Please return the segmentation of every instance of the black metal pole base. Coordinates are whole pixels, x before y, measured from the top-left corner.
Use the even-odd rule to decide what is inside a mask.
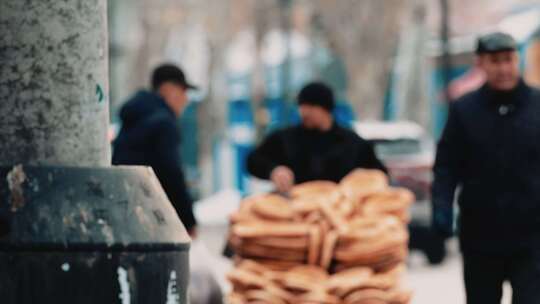
[[[189,237],[151,170],[140,167],[84,168],[20,167],[0,167],[0,303],[10,304],[43,303],[138,303],[187,303],[186,294],[189,272]]]

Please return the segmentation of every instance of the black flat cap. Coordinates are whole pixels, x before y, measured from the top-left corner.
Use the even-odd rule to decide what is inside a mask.
[[[484,35],[478,38],[476,53],[477,54],[493,53],[505,51],[513,51],[517,50],[517,43],[513,37],[508,34],[500,32],[496,32],[490,34]]]

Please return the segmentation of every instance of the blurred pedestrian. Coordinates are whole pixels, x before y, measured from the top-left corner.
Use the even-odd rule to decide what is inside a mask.
[[[163,188],[189,234],[193,237],[196,233],[196,222],[192,208],[192,200],[188,192],[180,160],[180,134],[177,124],[177,119],[182,113],[188,102],[187,91],[197,88],[188,82],[182,70],[176,66],[169,64],[165,64],[156,68],[153,72],[151,81],[152,91],[140,90],[121,108],[120,115],[122,126],[118,136],[114,142],[114,149],[112,163],[116,165],[139,165],[152,167]]]
[[[434,170],[435,177],[432,190],[433,208],[433,227],[443,235],[449,236],[453,233],[454,213],[453,202],[456,189],[460,189],[457,201],[459,205],[459,236],[464,265],[464,277],[468,304],[484,303],[489,304],[501,303],[503,281],[508,281],[513,289],[513,304],[540,304],[540,92],[526,84],[520,75],[520,61],[515,40],[505,33],[494,33],[478,38],[476,64],[485,72],[486,82],[483,86],[450,104],[448,119],[438,146]]]
[[[336,124],[332,112],[335,104],[333,92],[326,84],[314,82],[307,85],[299,92],[298,99],[299,109],[302,121],[299,125],[279,130],[271,134],[249,155],[247,163],[248,171],[253,175],[260,178],[271,180],[279,192],[286,192],[295,184],[316,180],[328,180],[337,182],[355,168],[369,168],[387,171],[383,164],[376,158],[372,145],[353,132]]]

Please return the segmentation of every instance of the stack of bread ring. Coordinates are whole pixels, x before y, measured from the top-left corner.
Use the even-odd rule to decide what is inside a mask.
[[[414,195],[408,190],[389,187],[386,175],[380,171],[358,169],[346,176],[339,184],[326,181],[314,181],[295,186],[287,195],[267,194],[249,197],[243,201],[238,211],[230,217],[231,227],[229,241],[235,252],[236,268],[228,277],[234,287],[229,299],[229,303],[309,303],[366,304],[370,303],[393,304],[409,303],[411,297],[410,293],[399,288],[399,279],[407,254],[408,235],[406,225],[409,220],[408,208],[414,201]]]
[[[404,266],[400,265],[384,272],[374,272],[371,268],[357,267],[345,270],[331,275],[324,269],[318,266],[308,265],[293,266],[286,271],[274,270],[252,260],[244,259],[237,264],[235,269],[228,274],[228,278],[233,286],[233,290],[228,296],[228,304],[261,303],[274,304],[405,304],[410,302],[412,295],[410,291],[400,287],[400,279],[404,270]]]

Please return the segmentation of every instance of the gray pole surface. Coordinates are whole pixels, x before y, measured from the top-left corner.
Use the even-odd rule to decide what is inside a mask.
[[[106,166],[110,164],[110,149],[107,137],[109,115],[108,94],[108,42],[106,0],[0,0],[0,167],[14,164],[68,166]]]

